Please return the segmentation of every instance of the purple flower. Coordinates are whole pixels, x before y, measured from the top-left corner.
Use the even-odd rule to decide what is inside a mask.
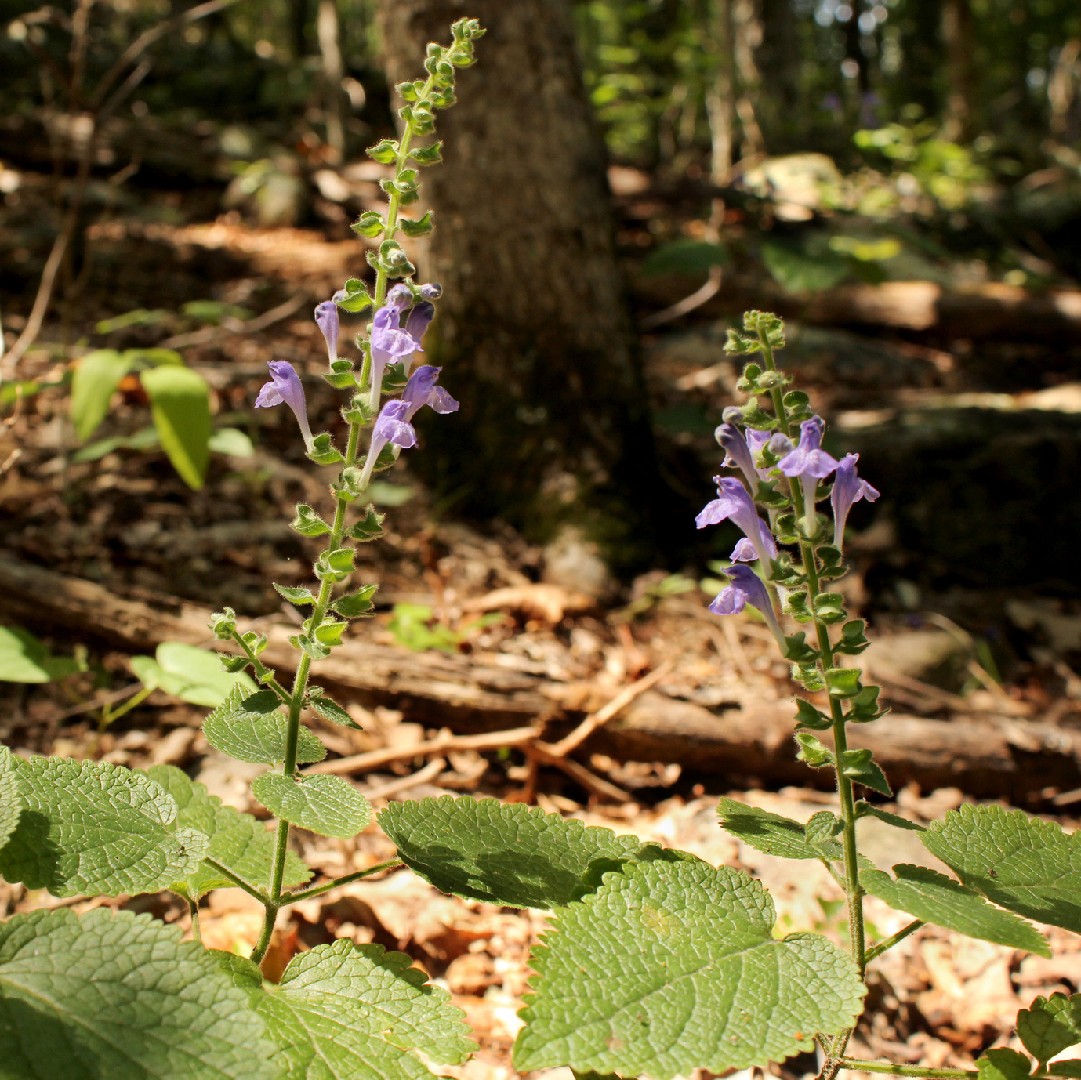
[[[723,465],[730,468],[738,468],[746,478],[752,495],[758,492],[759,478],[747,440],[742,432],[732,423],[722,423],[714,433],[717,442],[727,452]]]
[[[435,314],[435,308],[432,303],[422,300],[415,305],[407,317],[404,329],[418,344],[422,341],[423,337]]]
[[[800,424],[800,440],[798,446],[783,457],[778,464],[782,472],[790,478],[800,477],[803,492],[805,528],[809,537],[814,532],[815,514],[815,494],[818,480],[830,475],[838,466],[837,460],[820,448],[824,427],[823,421],[818,417],[813,417]]]
[[[373,427],[371,439],[359,485],[362,490],[367,487],[372,475],[376,461],[384,447],[389,444],[403,449],[413,447],[416,443],[416,435],[414,427],[409,421],[409,403],[403,400],[393,400],[385,403],[378,416]]]
[[[775,459],[779,459],[791,451],[794,445],[790,439],[781,432],[773,432],[757,429],[747,429],[745,434],[747,443],[757,475],[760,479],[765,480],[769,478],[769,474],[774,466],[763,468],[758,463],[762,451],[768,447]]]
[[[441,368],[430,365],[421,365],[411,375],[404,390],[402,399],[408,406],[405,418],[410,421],[417,411],[427,404],[437,413],[445,414],[457,411],[459,407],[458,401],[453,398],[446,389],[436,383]]]
[[[719,497],[708,504],[696,517],[696,524],[699,529],[729,519],[744,532],[765,568],[769,566],[772,539],[766,523],[759,517],[753,501],[741,481],[733,477],[715,477]]]
[[[738,614],[748,604],[759,610],[763,615],[782,648],[785,647],[783,632],[778,621],[773,604],[765,584],[751,568],[744,565],[737,564],[727,568],[724,572],[731,582],[714,600],[709,606],[709,610],[720,615]]]
[[[842,549],[845,526],[850,509],[855,502],[862,500],[873,502],[879,498],[880,492],[857,475],[856,465],[859,455],[855,453],[849,453],[838,463],[834,476],[834,482],[831,495],[834,519],[834,534],[833,545],[840,550]]]
[[[328,358],[332,363],[337,357],[337,348],[339,333],[339,315],[337,305],[332,301],[321,302],[315,309],[314,316],[316,322],[326,341],[328,352]]]
[[[442,295],[443,291],[442,286],[436,283],[427,283],[419,286],[419,292],[423,299],[431,301],[439,299]]]
[[[306,446],[310,451],[312,444],[312,436],[307,415],[305,394],[300,379],[292,365],[285,361],[272,361],[268,364],[271,378],[260,390],[255,402],[256,408],[268,408],[284,403],[294,412],[305,441]]]
[[[373,319],[373,327],[370,338],[371,354],[371,386],[369,403],[373,411],[378,403],[384,374],[388,363],[410,357],[421,348],[420,342],[400,326],[401,309],[396,302],[389,302],[377,311]]]
[[[383,305],[396,308],[399,312],[403,311],[411,305],[413,301],[413,293],[407,285],[403,284],[398,284],[390,288]]]

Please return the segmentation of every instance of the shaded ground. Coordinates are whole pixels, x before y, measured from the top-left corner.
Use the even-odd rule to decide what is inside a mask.
[[[257,448],[252,458],[214,458],[204,490],[189,492],[160,454],[120,453],[77,464],[63,390],[47,390],[22,402],[1,434],[3,551],[145,600],[180,598],[287,621],[293,614],[270,586],[303,582],[311,551],[286,525],[296,501],[325,504],[325,477],[304,461],[292,418],[282,410],[255,415],[250,407],[270,359],[284,359],[313,374],[324,364],[310,309],[363,265],[359,245],[293,229],[251,229],[234,217],[185,225],[165,197],[153,221],[102,224],[88,237],[93,269],[78,305],[76,329],[135,308],[177,309],[184,301],[211,298],[275,316],[256,332],[198,327],[172,316],[156,326],[93,336],[94,345],[169,344],[214,386],[218,421],[249,430]],[[365,549],[361,574],[381,583],[379,616],[355,632],[390,644],[395,605],[423,603],[459,653],[595,684],[605,698],[664,665],[689,698],[741,693],[765,701],[786,699],[789,687],[765,633],[748,621],[718,621],[707,613],[697,567],[682,581],[661,570],[605,596],[587,545],[543,551],[494,524],[479,529],[455,521],[397,470],[388,504],[388,539]],[[283,964],[291,951],[342,935],[404,949],[453,990],[484,1048],[457,1076],[510,1077],[508,1053],[527,972],[527,949],[545,920],[436,896],[406,871],[296,907],[276,946]],[[889,954],[873,987],[881,1009],[855,1050],[934,1065],[966,1065],[986,1047],[1008,1038],[1015,1011],[1038,993],[1081,990],[1081,945],[1054,931],[1052,962],[927,929]],[[158,761],[180,765],[223,798],[250,811],[245,769],[211,751],[199,730],[201,712],[156,696],[105,731],[98,724],[100,704],[133,684],[125,656],[94,643],[91,628],[81,628],[54,648],[91,647],[91,672],[47,687],[4,687],[0,739],[22,751],[101,756],[137,767]],[[585,763],[599,776],[635,794],[634,801],[606,802],[556,770],[541,770],[540,805],[753,870],[775,892],[785,928],[842,932],[836,911],[816,898],[832,884],[742,847],[715,826],[718,789],[663,763],[622,763],[594,755]],[[1058,597],[1025,597],[1032,618],[1027,627],[990,597],[1004,641],[994,656],[1005,676],[996,682],[991,655],[965,631],[960,666],[945,684],[908,669],[884,678],[888,696],[908,712],[958,719],[981,710],[1081,727],[1080,690],[1070,665],[1079,647],[1076,622]],[[733,398],[736,368],[722,357],[724,326],[704,322],[648,340],[649,377],[690,504],[707,501],[717,454],[709,436],[723,404]],[[922,343],[881,344],[818,331],[795,340],[801,383],[843,418],[895,400],[899,386],[914,394],[973,388],[953,353]],[[450,791],[520,797],[529,776],[520,755],[456,752],[417,759],[408,752],[423,736],[407,712],[347,702],[363,731],[326,733],[332,750],[344,755],[381,747],[402,747],[401,759],[355,780],[375,801]],[[981,605],[970,593],[950,604],[895,575],[876,585],[876,567],[889,564],[890,539],[870,531],[856,548],[860,570],[846,586],[859,606],[874,589],[876,623],[896,632]],[[251,945],[259,921],[237,889],[215,894],[203,924],[207,944],[229,948]],[[308,859],[332,876],[391,855],[383,837],[370,831],[355,842],[305,840]],[[748,799],[802,820],[829,802],[816,792],[759,790]],[[926,797],[914,789],[900,792],[901,810],[923,821],[963,798],[948,788]],[[68,353],[43,349],[26,356],[19,375],[59,381],[68,366]],[[147,423],[147,406],[134,391],[115,404],[109,430],[128,432]],[[6,885],[0,895],[6,913],[59,902]],[[312,413],[335,417],[336,399],[313,378],[308,397]],[[183,922],[188,916],[166,896],[127,903]],[[1043,809],[1067,812],[1081,800],[1078,790],[1050,792]],[[901,926],[900,916],[872,906],[871,917],[881,937]],[[505,587],[520,591],[483,622],[484,598]],[[788,1063],[792,1073],[814,1069],[811,1058]],[[26,287],[8,308],[25,309]]]

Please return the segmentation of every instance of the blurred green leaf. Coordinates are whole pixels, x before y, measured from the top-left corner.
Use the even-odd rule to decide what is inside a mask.
[[[121,380],[129,371],[133,362],[130,356],[111,350],[95,350],[80,358],[76,365],[72,382],[71,416],[79,442],[85,441],[99,425],[107,414],[112,396]]]
[[[190,487],[197,490],[202,487],[209,458],[211,433],[210,394],[208,385],[201,375],[185,367],[162,366],[143,372],[142,381],[150,400],[154,422],[160,436],[163,448],[181,479]]]

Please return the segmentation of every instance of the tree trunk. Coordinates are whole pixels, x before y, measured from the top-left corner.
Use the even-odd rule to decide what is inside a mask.
[[[497,514],[542,539],[568,520],[581,523],[614,554],[635,557],[630,544],[653,541],[649,535],[658,483],[641,368],[616,258],[604,150],[582,82],[570,0],[380,0],[378,12],[388,74],[394,83],[419,75],[426,41],[448,41],[450,22],[463,15],[479,18],[489,31],[478,46],[478,65],[459,74],[457,106],[439,116],[439,136],[445,138],[444,164],[424,173],[420,206],[433,206],[436,228],[422,274],[445,288],[426,346],[428,359],[445,367],[444,382],[461,402],[461,413],[423,431],[427,449],[414,462],[460,511],[488,517]]]
[[[946,52],[947,93],[945,115],[945,135],[952,140],[966,142],[971,138],[973,127],[974,75],[972,60],[974,47],[972,11],[968,0],[945,0],[942,16],[942,34]]]

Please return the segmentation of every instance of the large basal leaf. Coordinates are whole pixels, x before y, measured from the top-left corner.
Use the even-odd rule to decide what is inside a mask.
[[[184,1077],[205,1080],[276,1080],[282,1073],[263,1022],[244,991],[233,986],[210,954],[195,944],[182,942],[179,929],[140,915],[96,909],[81,916],[64,909],[17,915],[0,928],[0,1076],[21,1080],[161,1080]]]
[[[1081,933],[1081,833],[1067,834],[1058,825],[1030,817],[1022,811],[995,806],[963,806],[930,825],[921,836],[927,849],[953,869],[963,882],[1001,906],[1026,917]]]
[[[978,893],[929,868],[904,864],[893,866],[895,877],[876,869],[864,869],[859,877],[863,888],[892,907],[921,919],[973,937],[1050,956],[1050,949],[1044,936],[1028,923],[1012,913],[995,907]]]
[[[521,805],[508,805],[493,799],[441,797],[389,804],[378,816],[379,825],[398,847],[399,856],[412,869],[444,892],[507,906],[547,909],[571,902],[597,887],[606,871],[617,869],[628,860],[660,856],[660,850],[632,836],[618,836],[612,832]]]
[[[553,929],[536,949],[530,963],[536,972],[522,1017],[527,1022],[514,1047],[514,1065],[521,1071],[566,1065],[574,1069],[667,1079],[702,1068],[718,1073],[776,1062],[813,1048],[815,1033],[836,1034],[855,1023],[865,991],[852,959],[818,934],[802,933],[773,937],[774,908],[763,886],[743,872],[698,862],[636,863],[608,876],[595,893],[558,911]]]
[[[475,1048],[462,1015],[446,991],[425,982],[424,974],[404,954],[386,951],[379,945],[358,946],[343,938],[331,944],[319,945],[291,960],[279,984],[252,998],[265,1020],[270,1037],[277,1040],[286,1080],[420,1080],[433,1076],[418,1055],[441,1064],[461,1064]]]
[[[72,380],[71,401],[71,416],[79,442],[85,441],[99,425],[107,413],[112,396],[120,381],[132,366],[133,358],[113,350],[97,350],[84,355],[76,365]]]
[[[718,808],[722,827],[758,851],[787,859],[839,859],[843,855],[841,844],[834,839],[818,842],[810,839],[801,823],[774,813],[727,798],[721,798]]]
[[[220,799],[209,794],[204,785],[192,780],[175,766],[157,765],[147,770],[148,775],[168,791],[178,805],[178,824],[197,830],[211,838],[207,854],[245,880],[258,886],[269,885],[275,846],[274,832],[253,817],[221,803]],[[170,887],[196,900],[212,889],[230,886],[234,883],[204,862],[196,871]],[[307,883],[312,872],[295,853],[288,851],[286,857],[283,886],[288,888]]]
[[[13,755],[7,747],[0,745],[0,848],[1,850],[16,828],[21,810],[16,772],[16,762]]]
[[[1043,1063],[1070,1047],[1081,1044],[1081,994],[1076,994],[1068,997],[1060,992],[1047,997],[1037,996],[1028,1010],[1020,1010],[1017,1019],[1017,1033],[1023,1044],[1038,1062]]]
[[[268,689],[249,695],[239,687],[234,687],[227,699],[207,717],[204,723],[204,733],[210,745],[237,760],[260,764],[277,764],[284,761],[288,717],[281,711],[281,703],[276,694]],[[308,728],[301,727],[298,734],[297,763],[306,764],[321,761],[326,755],[326,748]]]
[[[0,877],[25,883],[29,888],[46,888],[56,896],[133,894],[158,891],[196,871],[205,856],[209,839],[204,833],[178,825],[175,799],[150,777],[109,763],[37,757],[17,764],[16,775],[22,809],[17,826],[0,853]]]
[[[209,387],[204,378],[187,367],[164,365],[142,372],[141,380],[150,400],[154,424],[160,435],[162,446],[179,476],[194,490],[202,487],[209,458],[209,446],[212,430]]]
[[[304,776],[294,779],[278,773],[270,773],[257,777],[252,784],[252,794],[280,819],[320,835],[346,839],[353,837],[367,827],[371,819],[371,807],[362,794],[342,777],[331,775]]]

